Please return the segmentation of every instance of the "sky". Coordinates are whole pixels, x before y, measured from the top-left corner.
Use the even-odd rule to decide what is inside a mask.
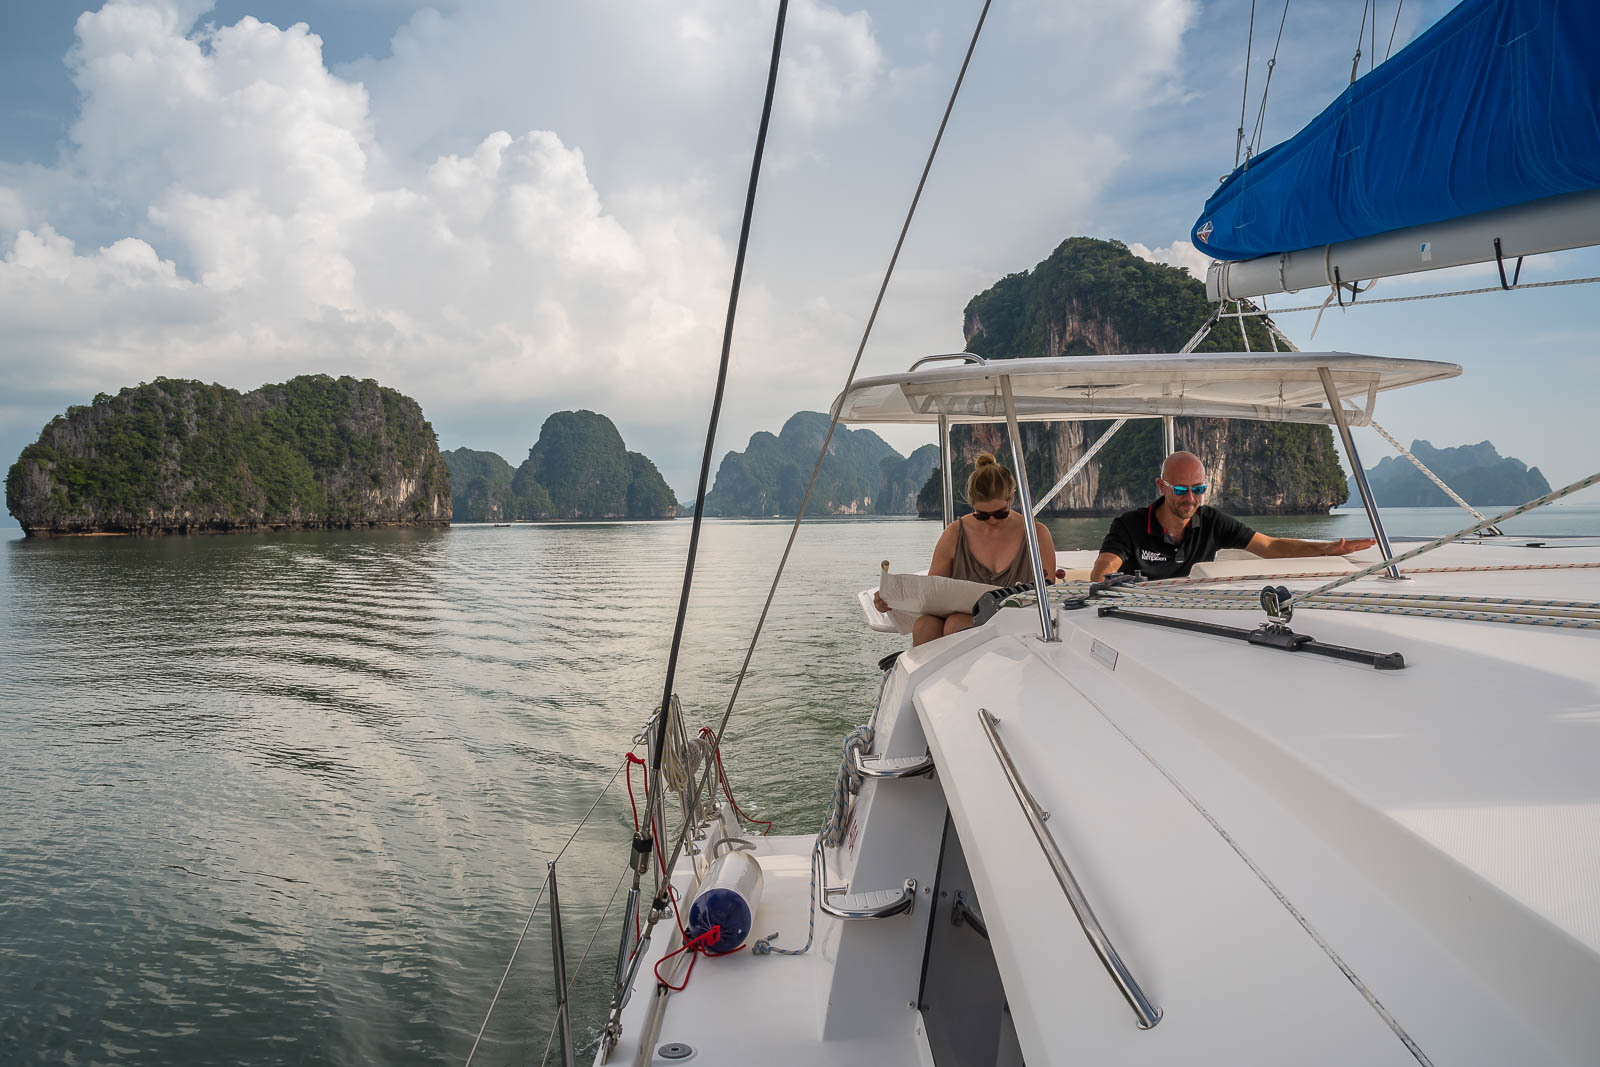
[[[519,464],[551,411],[586,407],[612,417],[630,447],[652,457],[681,499],[694,496],[777,0],[455,0],[118,0],[100,5],[7,1],[0,9],[0,135],[0,459],[7,463],[64,407],[159,376],[195,378],[244,390],[306,372],[368,376],[418,399],[444,447],[490,449]],[[1205,260],[1185,240],[1206,198],[1234,164],[1251,5],[1172,0],[1124,3],[999,0],[992,10],[861,368],[863,374],[898,372],[922,354],[960,350],[963,306],[1002,276],[1031,268],[1070,235],[1118,238],[1146,257],[1202,270]],[[716,456],[803,409],[826,410],[847,371],[981,3],[793,0],[751,239]],[[1563,484],[1595,469],[1589,412],[1598,391],[1596,289],[1576,286],[1331,312],[1279,320],[1300,347],[1449,360],[1466,368],[1460,379],[1382,397],[1377,418],[1397,437],[1445,446],[1489,440]],[[1297,1],[1287,11],[1258,147],[1286,139],[1346,85],[1364,3]],[[1430,25],[1449,4],[1383,2],[1361,69]],[[1247,109],[1253,126],[1282,6],[1257,4]],[[1493,265],[1383,282],[1378,297],[1489,284]],[[1600,274],[1600,255],[1588,250],[1529,259],[1525,281]],[[905,453],[932,435],[903,428],[883,434]],[[1372,431],[1358,431],[1366,466],[1389,452]]]

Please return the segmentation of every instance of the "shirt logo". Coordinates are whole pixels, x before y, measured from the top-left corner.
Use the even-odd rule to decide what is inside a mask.
[[[1168,561],[1167,556],[1165,554],[1147,549],[1139,549],[1140,562],[1151,563],[1158,562],[1163,563]]]

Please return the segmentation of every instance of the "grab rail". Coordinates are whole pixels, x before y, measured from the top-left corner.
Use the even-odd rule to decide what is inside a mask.
[[[1151,1003],[1112,945],[1045,824],[1048,816],[1028,790],[997,731],[999,720],[985,709],[979,708],[980,721],[1031,826],[1083,930],[1103,965],[1137,1017],[1139,1029],[1151,1029],[1162,1019],[1162,1010]]]
[[[829,887],[827,883],[827,869],[823,846],[819,837],[812,856],[813,870],[819,889],[817,905],[823,913],[842,920],[879,919],[913,911],[918,883],[912,878],[907,878],[899,895],[891,898],[892,889],[851,895],[866,902],[859,906],[840,906],[830,903],[829,897],[845,894],[847,887],[841,886]]]
[[[913,362],[908,371],[914,371],[926,363],[942,361],[959,360],[972,364],[987,365],[989,361],[984,357],[968,352],[937,354],[922,357]]]

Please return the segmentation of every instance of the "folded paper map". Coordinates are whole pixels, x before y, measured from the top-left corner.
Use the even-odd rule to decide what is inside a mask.
[[[985,593],[997,587],[982,583],[929,575],[882,573],[878,593],[892,609],[909,613],[915,616],[925,614],[945,616],[955,612],[970,613],[977,600]]]

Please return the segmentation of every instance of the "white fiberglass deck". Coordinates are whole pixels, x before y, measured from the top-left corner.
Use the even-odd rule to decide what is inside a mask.
[[[1399,672],[1102,616],[1093,608],[1059,612],[1060,643],[1040,642],[1033,608],[1005,609],[989,624],[902,655],[877,718],[873,752],[898,758],[932,751],[936,778],[868,782],[857,799],[849,847],[830,852],[831,879],[861,893],[919,880],[915,914],[846,924],[819,914],[816,947],[804,958],[736,956],[700,961],[687,991],[668,998],[653,1048],[678,1040],[696,1047],[695,1063],[930,1064],[926,977],[935,933],[952,922],[938,833],[947,812],[959,841],[1026,1064],[1580,1064],[1600,1059],[1600,1052],[1600,779],[1600,631],[1300,608],[1292,626],[1318,640],[1406,656]],[[1349,590],[1600,601],[1600,545],[1537,547],[1512,538],[1451,546],[1421,558],[1407,583],[1364,578]],[[1046,825],[1124,961],[1165,1016],[1143,1031],[1090,947],[977,719],[980,707],[1000,716],[998,732],[1049,820]],[[803,944],[809,896],[808,837],[758,842],[766,885],[756,933],[782,930],[781,946]],[[613,1063],[631,1063],[653,984],[646,962]],[[1251,628],[1263,619],[1257,610],[1139,608]],[[1292,568],[1296,560],[1240,564],[1255,575]],[[1272,581],[1308,590],[1323,579],[1282,577]],[[1259,590],[1262,579],[1205,586]],[[1560,569],[1483,570],[1555,563]]]

